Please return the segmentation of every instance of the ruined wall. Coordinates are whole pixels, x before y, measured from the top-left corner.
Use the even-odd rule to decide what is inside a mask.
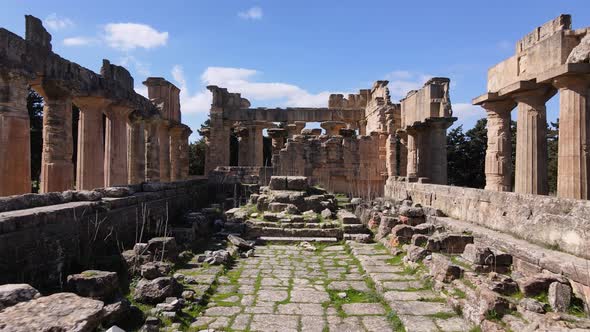
[[[313,185],[320,185],[328,190],[333,192],[346,193],[364,197],[374,197],[382,194],[382,189],[387,177],[385,162],[379,162],[380,154],[380,147],[385,145],[385,136],[375,133],[369,136],[354,136],[351,129],[341,129],[341,135],[334,136],[296,135],[288,141],[286,147],[279,152],[278,158],[273,158],[274,174],[308,176],[311,180]]]
[[[544,196],[522,194],[437,185],[388,181],[385,190],[385,196],[394,199],[404,199],[410,196],[414,202],[440,209],[444,213],[450,217],[506,233],[542,246],[553,248],[585,258],[590,258],[590,202],[585,201]]]
[[[117,260],[121,251],[130,249],[139,239],[144,215],[146,219],[142,240],[146,240],[155,235],[161,235],[168,215],[169,225],[183,213],[202,204],[207,204],[207,186],[206,179],[165,183],[153,183],[113,189],[105,196],[123,196],[121,197],[104,197],[96,201],[84,201],[75,197],[81,196],[75,192],[56,193],[37,195],[33,194],[7,197],[0,199],[0,219],[0,284],[7,283],[24,282],[43,289],[58,287],[68,274],[78,272],[81,267],[100,267],[103,259],[111,257]],[[47,195],[53,196],[54,201],[63,204],[40,206],[51,202]],[[27,209],[7,211],[5,210],[24,207]]]

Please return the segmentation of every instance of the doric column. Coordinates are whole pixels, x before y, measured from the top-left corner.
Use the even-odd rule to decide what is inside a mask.
[[[301,130],[305,128],[306,122],[304,121],[295,121],[294,123],[290,124],[287,125],[288,136],[286,137],[291,138],[295,135],[297,135],[301,134]]]
[[[128,184],[138,184],[144,182],[146,177],[146,160],[145,155],[146,151],[144,122],[142,118],[137,117],[132,114],[129,119],[127,127],[128,147]]]
[[[208,141],[205,165],[205,175],[219,166],[228,166],[230,163],[230,133],[231,129],[230,125],[223,120],[222,110],[217,110],[217,108],[212,108],[210,116],[210,124]]]
[[[415,129],[408,128],[406,129],[407,137],[407,158],[406,177],[410,179],[411,178],[418,178],[418,163],[417,138],[418,134]]]
[[[73,101],[80,110],[78,129],[76,180],[76,188],[79,190],[89,190],[104,187],[104,147],[103,142],[104,140],[103,113],[107,108],[111,101],[103,98],[78,98]]]
[[[358,121],[359,135],[362,136],[366,135],[366,127],[367,121],[363,119],[363,120]]]
[[[486,111],[487,115],[487,147],[485,161],[486,190],[499,191],[511,191],[512,153],[511,112],[517,104],[512,100],[503,100],[505,101],[486,102],[481,105]]]
[[[250,141],[251,137],[249,135],[249,131],[247,127],[241,125],[235,128],[235,132],[238,138],[238,166],[247,166],[251,165],[251,157],[252,153],[251,149],[252,145]]]
[[[181,179],[181,163],[182,153],[181,149],[182,141],[182,135],[184,131],[184,127],[179,126],[175,126],[170,128],[170,177],[171,181],[177,181]]]
[[[187,179],[189,176],[190,160],[189,155],[190,151],[189,138],[192,133],[192,131],[186,126],[181,136],[180,155],[181,156],[180,161],[181,165],[180,166],[180,179]]]
[[[387,116],[387,127],[386,150],[386,165],[388,177],[392,177],[397,175],[398,168],[397,161],[397,150],[396,152],[397,141],[394,122],[393,113],[389,112],[386,116]]]
[[[554,80],[555,87],[559,88],[560,98],[559,130],[557,195],[560,197],[580,199],[590,199],[590,154],[588,150],[590,146],[590,104],[589,100],[590,90],[590,78],[578,76],[563,76]]]
[[[158,134],[159,146],[160,150],[159,153],[160,163],[159,161],[160,169],[160,182],[170,182],[170,169],[171,165],[170,160],[170,140],[169,125],[169,121],[163,120],[159,122],[158,129]]]
[[[446,129],[453,123],[447,118],[435,118],[430,124],[430,156],[429,160],[430,166],[430,178],[432,183],[447,185],[447,170]]]
[[[279,128],[272,128],[267,130],[269,136],[271,137],[272,141],[272,155],[279,154],[280,150],[283,149],[287,135],[287,131],[285,129]]]
[[[250,142],[252,145],[251,149],[252,153],[252,166],[265,166],[264,163],[263,144],[264,146],[263,137],[263,129],[268,128],[268,123],[264,121],[255,121],[254,123],[248,126],[249,130]]]
[[[520,193],[544,195],[548,193],[547,153],[547,139],[546,134],[547,128],[545,103],[554,93],[545,89],[519,93],[514,96],[518,104],[517,133],[515,185],[515,192]]]
[[[398,130],[397,135],[399,139],[399,175],[402,176],[407,176],[408,151],[408,136],[406,132],[402,130]]]
[[[431,179],[432,175],[431,168],[432,166],[430,160],[430,128],[425,127],[421,127],[416,129],[416,133],[414,137],[415,144],[417,152],[417,163],[416,167],[417,169],[418,177]]]
[[[11,72],[7,73],[0,73],[0,196],[5,196],[23,194],[31,192],[30,140],[30,124],[29,115],[27,110],[28,78],[20,73],[15,73]]]
[[[145,123],[144,135],[145,143],[145,182],[156,182],[160,181],[159,150],[160,152],[158,136],[157,132],[158,124],[156,120],[152,120]]]
[[[332,136],[339,135],[339,130],[343,128],[346,128],[346,123],[341,121],[325,121],[320,124],[320,125],[325,131],[326,129],[326,135]]]
[[[74,188],[74,166],[72,160],[73,147],[72,128],[72,99],[71,92],[65,87],[60,86],[57,82],[43,82],[33,88],[44,97],[43,130],[43,142],[41,174],[40,192],[44,193],[69,190]]]
[[[127,127],[128,116],[133,111],[129,107],[120,105],[113,105],[109,107],[105,113],[107,117],[105,135],[105,186],[126,185],[128,182]]]

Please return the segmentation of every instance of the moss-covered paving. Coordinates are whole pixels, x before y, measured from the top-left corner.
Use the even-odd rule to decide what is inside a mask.
[[[378,293],[370,279],[368,279],[358,263],[343,244],[318,246],[316,251],[308,251],[293,245],[270,245],[257,247],[255,257],[239,260],[225,274],[218,278],[215,289],[197,319],[187,330],[195,331],[206,329],[213,329],[220,331],[403,331],[403,324]]]

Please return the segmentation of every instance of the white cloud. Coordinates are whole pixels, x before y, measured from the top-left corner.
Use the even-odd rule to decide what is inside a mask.
[[[139,47],[142,48],[149,49],[165,45],[167,42],[169,36],[168,32],[160,32],[148,25],[135,23],[109,23],[104,28],[104,39],[110,47],[124,51],[132,50]]]
[[[389,88],[391,96],[394,102],[405,97],[409,91],[419,89],[431,78],[434,77],[431,75],[401,70],[397,70],[389,73],[385,75],[385,79],[389,80],[388,88]]]
[[[310,92],[298,86],[291,84],[279,82],[256,82],[252,80],[261,73],[256,70],[242,68],[220,67],[208,67],[201,75],[201,79],[202,87],[193,94],[190,93],[182,67],[175,65],[172,70],[172,76],[181,88],[181,106],[184,113],[193,113],[206,112],[210,109],[211,95],[204,87],[208,85],[217,85],[221,87],[226,88],[231,92],[241,93],[243,97],[253,101],[263,102],[266,101],[272,101],[274,105],[282,107],[327,107],[329,95],[336,92],[323,91],[316,94]]]
[[[72,27],[75,25],[71,19],[67,18],[58,17],[56,13],[51,13],[53,14],[48,15],[43,22],[43,24],[51,30],[52,30],[56,31]]]
[[[263,10],[259,7],[252,7],[248,9],[248,10],[237,13],[239,17],[245,19],[258,20],[262,19],[263,15]]]
[[[465,128],[471,128],[477,120],[487,117],[484,109],[479,106],[473,105],[469,103],[452,103],[453,116],[459,119],[454,123],[454,127],[461,125]]]
[[[150,69],[149,68],[149,64],[139,60],[135,57],[131,55],[127,55],[123,57],[119,60],[119,65],[126,67],[128,67],[133,66],[134,70],[134,71],[143,76],[147,77],[151,75]]]
[[[98,42],[95,38],[80,36],[76,37],[72,37],[63,39],[63,44],[66,46],[86,46]]]

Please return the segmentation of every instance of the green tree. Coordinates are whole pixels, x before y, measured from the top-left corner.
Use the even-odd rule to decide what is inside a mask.
[[[487,121],[485,118],[477,121],[476,125],[471,129],[464,133],[462,126],[452,129],[447,136],[448,181],[450,185],[478,188],[483,188],[485,185],[485,155],[487,143]]]
[[[558,155],[558,149],[559,127],[559,117],[555,122],[551,122],[548,124],[547,135],[548,161],[548,185],[550,194],[556,194],[557,190],[557,177]]]
[[[32,192],[38,192],[41,168],[41,160],[43,140],[43,98],[33,90],[29,90],[27,98],[27,106],[30,122],[30,142],[31,164],[31,168]]]

